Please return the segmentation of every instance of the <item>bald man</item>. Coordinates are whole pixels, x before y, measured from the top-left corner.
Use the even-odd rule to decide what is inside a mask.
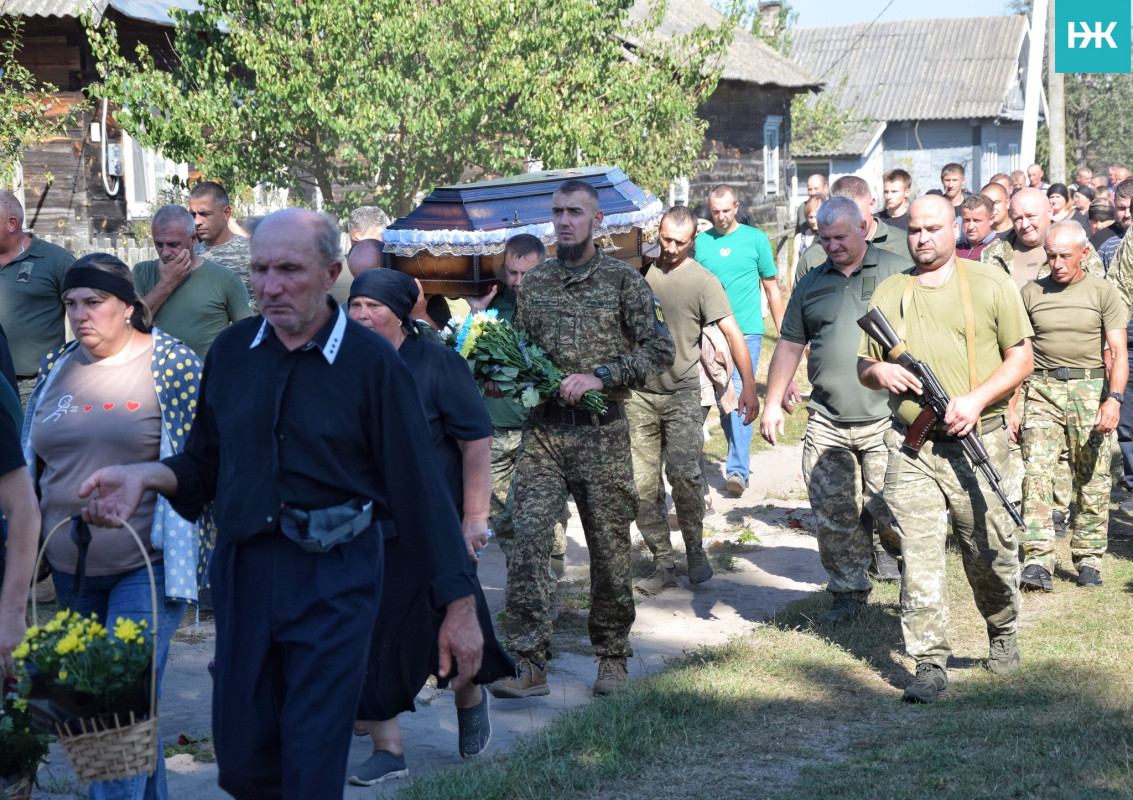
[[[1013,229],[1001,239],[991,242],[980,255],[981,262],[999,267],[1012,276],[1018,288],[1049,273],[1050,269],[1043,246],[1046,234],[1052,223],[1048,199],[1043,191],[1029,187],[1018,190],[1010,200],[1008,213]],[[1105,271],[1100,258],[1090,245],[1089,251],[1083,263],[1086,273],[1104,278]]]
[[[874,292],[869,306],[879,309],[896,329],[902,331],[909,353],[930,365],[951,398],[945,418],[936,424],[919,450],[901,443],[920,409],[916,396],[924,389],[917,377],[893,361],[875,340],[862,336],[857,373],[864,387],[889,391],[893,425],[887,439],[890,451],[884,491],[900,541],[904,567],[901,597],[902,628],[907,651],[916,661],[916,677],[902,695],[906,702],[932,702],[948,696],[947,590],[945,576],[945,543],[950,519],[977,607],[986,622],[990,646],[987,667],[993,674],[1010,674],[1020,667],[1015,628],[1019,608],[1017,534],[1010,516],[984,478],[972,467],[958,438],[979,429],[993,465],[1002,473],[1006,468],[1008,437],[1005,415],[1008,399],[1032,370],[1031,327],[1018,292],[1009,275],[996,267],[955,258],[954,209],[944,197],[924,196],[911,206],[908,241],[915,268],[911,272],[887,278]],[[974,352],[969,353],[965,341],[975,341]],[[974,370],[977,385],[969,383]]]

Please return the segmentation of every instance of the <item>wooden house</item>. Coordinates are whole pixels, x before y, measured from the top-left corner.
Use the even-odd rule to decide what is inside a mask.
[[[79,15],[89,13],[96,23],[104,19],[115,22],[124,52],[133,53],[135,43],[145,43],[159,62],[170,53],[173,24],[168,11],[175,7],[195,9],[194,0],[0,0],[0,13],[22,17],[23,32],[19,59],[39,81],[57,86],[57,111],[77,106],[81,110],[67,134],[27,151],[18,171],[5,182],[24,202],[27,228],[41,235],[71,236],[82,239],[120,232],[133,220],[147,219],[171,173],[187,177],[186,168],[141,147],[114,123],[112,107],[105,109],[87,100],[83,90],[99,78]]]

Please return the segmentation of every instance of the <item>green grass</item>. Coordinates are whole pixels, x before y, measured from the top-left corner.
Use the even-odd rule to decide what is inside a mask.
[[[903,651],[896,586],[878,585],[864,614],[849,624],[826,629],[813,622],[830,603],[821,592],[790,605],[749,636],[692,653],[662,673],[632,682],[627,692],[591,702],[521,741],[511,753],[417,781],[401,795],[405,798],[636,798],[662,791],[667,798],[706,797],[721,800],[773,797],[867,800],[1002,798],[1133,798],[1133,614],[1133,538],[1115,539],[1103,565],[1104,587],[1085,591],[1060,578],[1053,595],[1026,594],[1018,628],[1023,667],[1014,677],[995,677],[981,668],[988,642],[957,552],[948,552],[952,698],[931,706],[901,704],[900,689],[911,680],[912,662]],[[1126,517],[1110,527],[1124,537],[1133,535]],[[1060,542],[1062,558],[1069,560],[1065,542]]]

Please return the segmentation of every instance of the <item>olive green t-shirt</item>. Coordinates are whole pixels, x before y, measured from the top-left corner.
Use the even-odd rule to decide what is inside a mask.
[[[203,361],[214,339],[231,323],[253,315],[252,307],[243,282],[233,270],[205,258],[201,265],[191,271],[154,314],[154,326],[181,340]],[[143,297],[152,290],[160,278],[159,264],[156,260],[137,263],[133,270],[136,291]]]
[[[845,423],[875,422],[890,415],[886,391],[868,389],[861,385],[856,376],[856,355],[861,331],[856,320],[865,314],[874,291],[886,279],[910,267],[910,260],[869,245],[860,266],[848,277],[828,259],[803,277],[793,291],[785,313],[781,334],[783,340],[802,345],[809,344],[811,349],[807,362],[808,379],[813,387],[808,407],[832,420]]]
[[[645,383],[644,391],[659,394],[669,394],[688,389],[698,390],[700,385],[699,370],[701,331],[704,327],[732,315],[732,310],[722,285],[716,276],[692,259],[687,259],[681,266],[666,273],[655,266],[650,267],[644,277],[660,303],[665,322],[674,341],[676,352],[673,365],[666,371],[650,377]]]
[[[1091,369],[1104,367],[1102,354],[1106,331],[1126,329],[1129,315],[1115,287],[1105,280],[1087,274],[1071,284],[1060,284],[1048,276],[1024,286],[1021,295],[1035,332],[1033,341],[1035,368],[1050,370],[1061,367]]]
[[[976,342],[977,383],[982,385],[1003,362],[1003,352],[1034,335],[1022,300],[1011,276],[996,267],[957,258],[953,273],[941,287],[927,287],[914,280],[912,296],[904,315],[904,339],[910,354],[930,367],[950,398],[970,392],[963,305],[957,272],[962,265],[966,269],[971,289]],[[880,309],[899,336],[902,332],[902,298],[913,271],[887,278],[875,292],[869,307]],[[889,396],[889,406],[902,422],[910,425],[921,409],[913,393]],[[885,361],[881,346],[863,332],[860,339],[858,356]],[[986,407],[981,416],[985,418],[1003,413],[1008,400],[1004,398]]]
[[[63,344],[65,340],[64,306],[60,298],[64,274],[75,258],[65,249],[32,236],[31,244],[10,263],[0,267],[0,324],[7,335],[17,376],[33,376],[37,374],[40,360],[45,353]]]

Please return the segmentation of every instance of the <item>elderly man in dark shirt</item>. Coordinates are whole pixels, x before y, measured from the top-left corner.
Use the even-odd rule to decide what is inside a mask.
[[[156,490],[169,497],[180,514],[193,519],[210,500],[220,533],[211,570],[218,631],[213,722],[221,788],[238,798],[308,798],[340,796],[366,652],[380,597],[383,546],[380,520],[393,518],[400,535],[418,536],[422,556],[436,566],[430,596],[446,616],[439,635],[440,674],[451,674],[455,655],[458,687],[477,673],[482,646],[473,598],[474,576],[468,566],[460,524],[450,502],[436,502],[444,493],[413,379],[389,343],[349,319],[327,295],[341,268],[336,227],[312,212],[291,208],[269,216],[257,227],[252,243],[252,281],[263,316],[231,325],[215,340],[203,372],[196,422],[183,454],[158,462],[99,470],[81,487],[84,497],[97,492],[86,513],[100,525],[127,517],[145,491]],[[339,512],[339,520],[319,525],[323,510]],[[318,532],[347,533],[335,544],[331,534],[316,542]]]

